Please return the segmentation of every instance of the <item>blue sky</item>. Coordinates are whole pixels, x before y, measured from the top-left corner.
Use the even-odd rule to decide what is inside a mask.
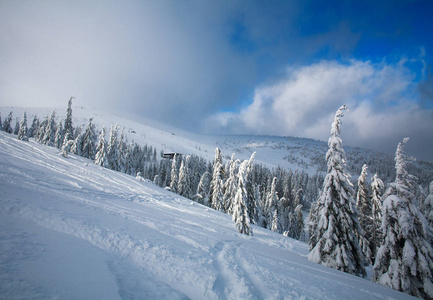
[[[64,106],[71,95],[76,97],[75,103],[146,116],[189,130],[210,133],[235,133],[295,136],[327,140],[334,112],[344,103],[351,109],[343,119],[342,137],[345,145],[359,146],[392,153],[405,135],[412,139],[407,146],[407,153],[433,162],[433,34],[433,3],[429,1],[135,1],[128,0],[81,1],[4,0],[0,2],[0,105],[27,106]]]

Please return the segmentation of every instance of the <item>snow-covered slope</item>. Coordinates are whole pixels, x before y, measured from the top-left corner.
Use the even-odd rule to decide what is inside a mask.
[[[73,123],[75,127],[81,126],[85,128],[88,124],[89,118],[93,118],[93,122],[100,131],[103,125],[107,128],[107,134],[109,134],[110,126],[117,124],[125,130],[125,134],[129,141],[134,141],[141,145],[146,144],[164,152],[175,152],[183,154],[195,154],[213,162],[216,147],[220,147],[228,160],[234,151],[239,159],[248,159],[254,151],[257,151],[256,162],[272,167],[281,166],[285,168],[291,167],[295,169],[302,168],[308,171],[308,166],[314,175],[318,166],[309,166],[297,160],[299,156],[308,157],[314,152],[314,146],[322,147],[325,143],[311,140],[309,145],[299,141],[307,139],[295,139],[289,140],[283,137],[225,136],[218,136],[195,134],[148,119],[132,115],[127,116],[115,114],[95,108],[89,108],[81,106],[73,106]],[[51,114],[54,108],[29,108],[1,107],[0,111],[3,121],[12,110],[14,119],[11,125],[15,125],[15,118],[21,119],[24,110],[26,109],[29,127],[35,115],[41,120]],[[66,108],[55,108],[58,123],[66,118]],[[285,159],[291,151],[286,148],[291,148],[296,151],[295,159]],[[308,155],[299,151],[300,143],[302,148],[309,148]]]
[[[231,154],[235,153],[238,159],[249,159],[252,153],[256,151],[255,162],[273,168],[279,166],[286,169],[299,170],[311,175],[326,171],[325,154],[328,148],[326,142],[303,138],[268,136],[216,136],[196,134],[188,132],[162,124],[156,121],[132,115],[118,115],[99,109],[74,105],[73,110],[73,126],[86,128],[89,118],[93,118],[94,122],[99,130],[105,125],[108,134],[111,125],[118,124],[121,128],[125,127],[125,134],[129,141],[134,141],[142,146],[146,145],[151,146],[159,152],[176,152],[189,155],[194,154],[213,162],[216,147],[220,148],[226,160],[230,159]],[[363,164],[367,164],[371,175],[377,172],[380,178],[387,182],[394,180],[394,156],[369,150],[358,148],[345,147],[347,156],[348,170],[355,178],[359,175]],[[35,115],[41,120],[51,114],[54,108],[32,108],[0,107],[0,111],[3,121],[12,110],[14,119],[11,125],[15,126],[15,118],[21,119],[25,108],[27,112],[29,127]],[[420,162],[414,165],[413,174],[417,175],[425,186],[433,179],[433,163]],[[57,122],[64,120],[66,113],[66,106],[56,108]]]
[[[83,158],[71,155],[67,159],[58,154],[58,150],[35,143],[18,141],[15,136],[0,131],[0,298],[7,299],[252,299],[405,299],[410,297],[366,280],[307,261],[308,245],[253,225],[254,237],[238,234],[228,215],[212,210],[146,182],[141,182],[130,176],[102,168]]]

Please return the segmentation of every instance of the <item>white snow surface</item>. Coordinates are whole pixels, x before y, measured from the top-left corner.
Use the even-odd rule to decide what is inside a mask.
[[[14,136],[0,131],[0,299],[383,299],[405,299],[411,297],[367,280],[307,261],[308,245],[253,225],[254,237],[239,234],[229,216],[193,202],[147,182],[139,181],[133,177],[97,166],[89,160],[73,155],[66,158],[60,155],[59,150],[36,143],[20,141]]]

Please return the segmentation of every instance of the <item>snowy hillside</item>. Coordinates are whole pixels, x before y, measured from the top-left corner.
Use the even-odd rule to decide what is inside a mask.
[[[58,149],[44,146],[33,141],[27,142],[18,141],[15,136],[0,132],[0,287],[0,298],[7,299],[206,299],[406,299],[411,297],[366,280],[307,261],[308,245],[255,226],[253,237],[238,234],[229,216],[193,202],[146,182],[141,182],[130,176],[102,168],[81,157],[70,155],[67,159],[61,156]]]
[[[328,148],[326,142],[303,138],[268,136],[216,136],[196,134],[188,132],[162,124],[156,121],[132,115],[122,116],[95,108],[90,108],[74,105],[73,110],[73,125],[86,127],[91,117],[99,130],[105,125],[108,133],[111,125],[117,124],[125,130],[125,135],[129,141],[134,141],[142,146],[146,144],[161,152],[175,152],[189,155],[194,154],[210,161],[214,160],[214,151],[217,146],[222,150],[225,160],[229,160],[232,153],[236,153],[236,157],[240,159],[249,159],[252,153],[256,152],[255,162],[273,168],[279,166],[286,169],[297,170],[313,175],[318,172],[323,174],[326,170],[325,154]],[[355,178],[360,174],[363,163],[369,165],[370,174],[377,173],[386,182],[394,180],[394,155],[386,154],[360,148],[345,147],[347,156],[348,170]],[[12,126],[16,125],[16,119],[20,120],[26,109],[29,126],[35,116],[41,121],[52,113],[53,108],[32,108],[0,107],[0,111],[3,121],[12,110],[13,114]],[[411,166],[411,172],[420,178],[420,183],[425,187],[433,178],[433,164],[428,162],[418,162]],[[66,107],[55,107],[57,122],[64,120],[66,113]]]
[[[312,167],[303,162],[301,156],[305,157],[314,156],[315,148],[319,148],[322,153],[327,146],[323,142],[301,139],[288,139],[283,137],[227,136],[214,136],[195,134],[154,121],[135,116],[121,116],[105,111],[93,108],[88,108],[80,106],[73,106],[73,123],[75,127],[87,125],[89,118],[93,118],[94,122],[99,130],[104,126],[109,130],[111,125],[118,124],[121,128],[125,127],[125,134],[129,141],[134,141],[141,145],[146,144],[164,152],[176,152],[184,154],[194,154],[210,160],[214,160],[214,149],[219,146],[228,160],[234,151],[240,159],[248,159],[254,151],[257,151],[256,162],[275,167],[279,165],[283,167],[296,169],[300,168],[315,174],[316,166]],[[41,120],[51,114],[54,108],[26,108],[29,127],[35,115]],[[12,110],[15,126],[15,118],[22,119],[24,108],[1,107],[0,111],[3,120]],[[56,109],[57,123],[64,119],[66,114],[66,107],[60,107]],[[310,149],[307,154],[300,152],[298,147],[304,147]],[[295,150],[296,154],[293,159],[284,159]],[[292,152],[287,151],[287,147],[292,148]],[[306,145],[304,141],[309,141]]]

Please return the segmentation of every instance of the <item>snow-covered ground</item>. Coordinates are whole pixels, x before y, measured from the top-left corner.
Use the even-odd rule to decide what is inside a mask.
[[[308,245],[253,225],[254,237],[238,234],[228,215],[212,210],[146,182],[141,182],[130,176],[102,168],[83,158],[71,155],[67,158],[62,157],[57,149],[30,142],[18,141],[15,136],[0,131],[0,299],[274,299],[405,299],[409,296],[354,276],[307,261]]]

